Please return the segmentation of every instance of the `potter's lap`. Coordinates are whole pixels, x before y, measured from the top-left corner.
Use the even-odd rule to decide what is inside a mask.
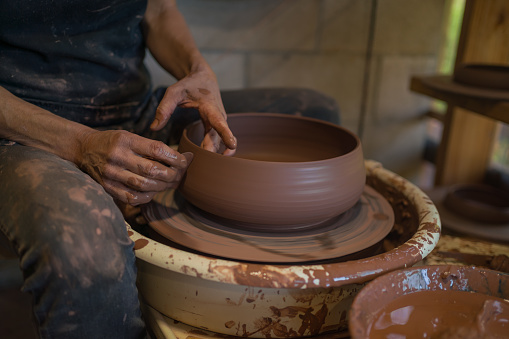
[[[75,165],[52,154],[30,147],[15,145],[15,146],[0,146],[0,217],[2,230],[15,245],[21,256],[28,251],[49,251],[52,256],[68,256],[73,255],[70,261],[95,260],[103,252],[113,258],[121,257],[122,247],[130,247],[130,242],[125,229],[122,215],[111,198],[100,185],[78,169]]]

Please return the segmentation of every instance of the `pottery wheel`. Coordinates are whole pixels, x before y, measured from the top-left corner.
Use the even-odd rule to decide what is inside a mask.
[[[289,232],[274,233],[260,225],[261,230],[256,231],[230,220],[220,218],[200,210],[189,203],[173,190],[162,192],[141,209],[151,228],[164,237],[178,244],[197,251],[211,255],[236,260],[277,263],[302,262],[330,259],[341,257],[364,250],[377,244],[390,232],[394,223],[394,214],[392,208],[382,195],[366,185],[364,191],[356,205],[346,212],[322,223],[301,229],[297,228]]]

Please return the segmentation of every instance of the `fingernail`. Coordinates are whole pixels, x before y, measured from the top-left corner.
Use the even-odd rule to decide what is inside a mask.
[[[154,119],[150,126],[151,129],[156,128],[159,124],[159,120],[156,118],[154,118]]]
[[[191,152],[185,152],[181,154],[185,157],[187,164],[188,165],[190,165],[194,157],[194,154]]]
[[[234,150],[237,146],[237,138],[235,137],[234,136],[231,140]]]

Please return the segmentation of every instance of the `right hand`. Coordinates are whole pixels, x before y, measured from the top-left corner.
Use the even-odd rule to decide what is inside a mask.
[[[155,194],[161,191],[177,187],[193,157],[192,153],[181,154],[159,141],[150,140],[129,132],[120,130],[110,130],[108,131],[95,131],[85,134],[80,141],[80,148],[77,152],[76,162],[79,167],[104,187],[107,192],[115,199],[133,206],[149,202]]]

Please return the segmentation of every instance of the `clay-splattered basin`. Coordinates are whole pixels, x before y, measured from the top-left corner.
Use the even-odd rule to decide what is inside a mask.
[[[353,339],[386,338],[501,338],[509,336],[509,301],[504,300],[509,298],[509,275],[496,271],[470,266],[437,265],[417,267],[395,271],[380,277],[367,284],[355,298],[349,316],[349,329]]]
[[[349,131],[337,125],[314,119],[281,114],[252,113],[228,115],[229,126],[238,139],[238,148],[234,157],[228,157],[200,148],[204,133],[202,121],[194,122],[186,128],[179,145],[179,152],[193,152],[194,158],[179,189],[188,202],[214,215],[251,224],[274,225],[274,230],[291,230],[324,221],[345,212],[359,200],[365,184],[364,158],[359,138]]]
[[[138,267],[138,284],[143,299],[152,307],[171,318],[196,327],[227,335],[261,337],[308,336],[330,331],[347,330],[347,314],[354,297],[366,282],[388,272],[413,265],[429,254],[437,243],[440,233],[440,220],[436,209],[431,200],[416,187],[404,179],[386,170],[376,162],[366,161],[368,184],[386,197],[395,210],[395,231],[388,236],[408,232],[408,236],[396,243],[396,247],[384,253],[364,259],[320,265],[272,265],[249,263],[206,257],[164,245],[144,236],[129,228],[130,237],[134,241]]]

